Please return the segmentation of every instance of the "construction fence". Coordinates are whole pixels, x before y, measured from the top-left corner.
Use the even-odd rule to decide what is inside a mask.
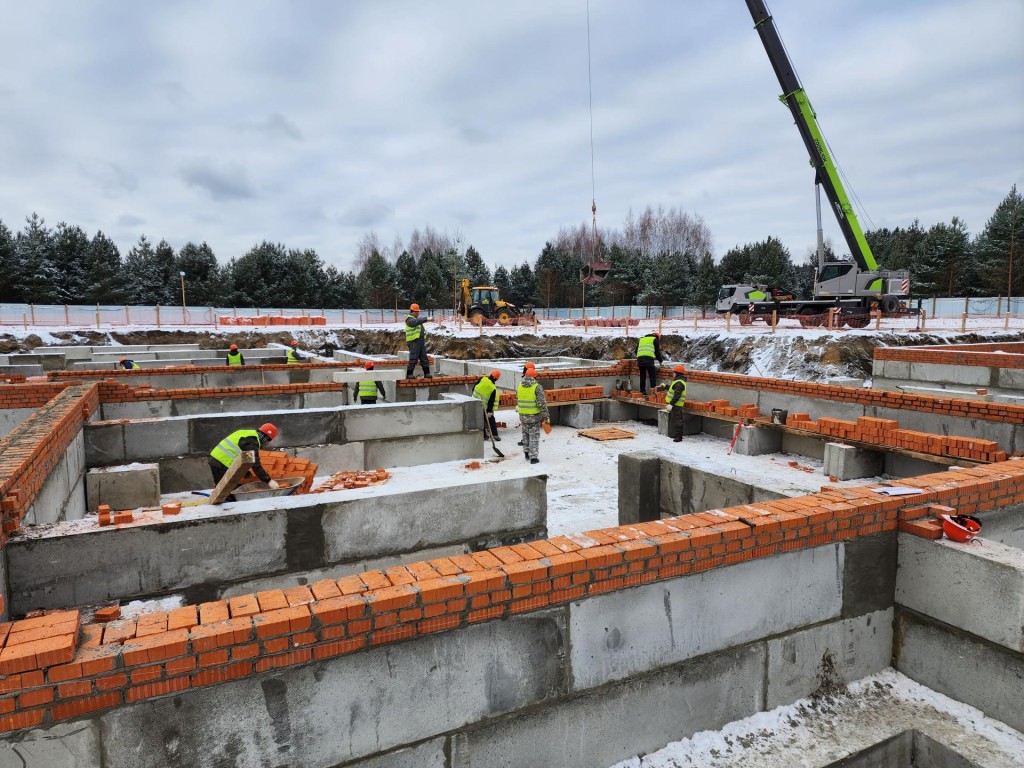
[[[577,308],[537,308],[536,314],[537,325],[581,326],[585,328],[623,328],[628,334],[630,327],[658,325],[676,329],[763,329],[772,325],[827,329],[876,327],[924,330],[933,329],[1024,329],[1024,297],[986,297],[982,298],[932,298],[921,300],[919,316],[869,314],[839,318],[826,314],[800,317],[742,316],[725,317],[700,307],[612,306]],[[0,327],[41,328],[123,328],[127,327],[212,329],[238,326],[275,327],[302,326],[367,327],[394,325],[402,322],[406,314],[405,308],[373,309],[339,309],[249,308],[107,305],[52,305],[0,304]],[[432,310],[424,310],[440,322],[468,325],[452,309]],[[481,332],[501,331],[501,326],[487,326]]]

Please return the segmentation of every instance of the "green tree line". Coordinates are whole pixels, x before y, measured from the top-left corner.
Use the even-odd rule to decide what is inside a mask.
[[[173,305],[181,301],[180,272],[184,272],[189,305],[319,308],[395,308],[415,301],[430,309],[454,306],[456,278],[468,276],[474,284],[493,284],[515,305],[562,307],[624,305],[713,307],[719,286],[728,283],[768,283],[808,297],[813,289],[816,258],[810,251],[799,264],[775,236],[729,249],[717,264],[712,256],[712,234],[702,219],[678,210],[648,207],[638,214],[630,213],[619,228],[566,227],[544,243],[533,263],[491,269],[475,246],[429,227],[386,246],[373,232],[364,236],[354,255],[354,269],[345,271],[326,264],[314,249],[295,249],[265,241],[222,264],[207,243],[188,242],[177,251],[163,239],[155,244],[143,234],[125,255],[101,230],[90,236],[79,227],[62,222],[51,228],[34,212],[16,234],[0,220],[0,303]],[[881,269],[910,269],[914,296],[1024,295],[1024,202],[1015,185],[994,210],[981,232],[973,236],[959,217],[924,228],[916,219],[910,226],[869,230],[866,236]],[[607,278],[597,285],[583,286],[579,269],[595,260],[611,265]]]

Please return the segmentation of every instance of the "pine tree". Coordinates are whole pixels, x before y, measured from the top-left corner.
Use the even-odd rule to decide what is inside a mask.
[[[980,275],[989,295],[1024,296],[1024,200],[1014,184],[1007,196],[1002,200],[978,237],[976,244],[977,261],[981,266]]]
[[[153,252],[153,261],[152,265],[153,283],[151,300],[145,303],[172,305],[181,301],[181,284],[175,251],[163,238]]]
[[[494,271],[493,280],[493,284],[499,290],[499,294],[503,297],[511,295],[510,278],[508,270],[503,266],[499,265]]]
[[[358,277],[359,291],[363,306],[376,309],[386,309],[394,307],[397,293],[396,283],[397,275],[394,268],[379,251],[373,250],[367,257]]]
[[[0,303],[17,303],[22,301],[21,288],[21,282],[18,278],[15,243],[14,236],[8,227],[0,220],[0,277]]]
[[[536,281],[532,269],[527,261],[518,267],[513,268],[509,274],[509,282],[508,295],[502,293],[501,298],[519,307],[528,306],[535,306],[538,302],[536,294]]]
[[[968,274],[964,267],[969,257],[970,247],[970,239],[965,224],[954,215],[949,225],[942,223],[931,226],[921,245],[913,271],[916,292],[928,296],[945,296],[964,295],[966,278]]]
[[[753,284],[765,284],[771,287],[785,287],[791,285],[794,279],[794,269],[789,252],[777,238],[770,236],[765,241],[753,244],[747,273],[743,281]]]
[[[701,307],[702,315],[706,313],[707,308],[715,305],[720,284],[718,269],[710,252],[705,252],[698,265],[692,298],[694,304]]]
[[[397,259],[395,264],[397,289],[400,303],[406,305],[416,301],[419,282],[419,269],[413,256],[407,251],[403,250]]]
[[[232,287],[233,305],[254,307],[277,308],[290,305],[288,300],[282,296],[281,286],[286,283],[288,253],[284,245],[264,241],[249,250],[240,258],[230,263],[230,272],[232,276]]]
[[[185,277],[187,302],[194,306],[222,306],[230,301],[230,291],[228,286],[224,285],[224,276],[211,247],[204,241],[200,246],[188,241],[179,251],[175,265],[177,272],[185,272]]]
[[[83,297],[87,303],[104,304],[120,303],[124,301],[124,292],[123,284],[124,276],[120,253],[115,244],[101,231],[97,231],[90,243],[86,255],[85,287]]]
[[[482,259],[480,254],[473,246],[469,246],[465,255],[465,274],[469,277],[472,286],[485,285],[491,285],[491,275],[490,271]]]
[[[452,303],[453,287],[452,278],[447,277],[442,265],[442,259],[433,250],[427,249],[422,255],[419,264],[420,271],[418,289],[418,303],[426,309],[448,308]]]
[[[81,228],[61,222],[57,226],[53,236],[54,265],[58,275],[57,281],[53,287],[53,298],[60,304],[75,304],[83,302],[87,279],[89,238]]]
[[[728,250],[719,264],[719,272],[723,284],[736,284],[745,282],[746,276],[749,272],[752,255],[752,249],[750,245],[736,246]]]
[[[52,234],[47,228],[43,219],[33,212],[26,220],[25,228],[16,236],[15,251],[16,274],[20,276],[22,300],[28,303],[56,303],[56,287],[59,280],[59,275],[55,261],[54,243]]]

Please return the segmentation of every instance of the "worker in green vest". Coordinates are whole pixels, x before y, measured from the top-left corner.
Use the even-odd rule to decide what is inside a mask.
[[[134,361],[127,358],[120,358],[119,363],[124,369],[129,370],[140,370],[141,366],[134,362]]]
[[[298,352],[298,341],[293,340],[289,343],[289,347],[287,353],[287,363],[290,364],[304,362],[306,358]]]
[[[215,487],[224,476],[234,460],[241,452],[254,451],[255,461],[252,470],[260,480],[268,484],[271,489],[278,488],[277,483],[261,464],[259,453],[261,447],[276,438],[278,431],[277,427],[270,423],[265,423],[257,429],[246,429],[236,430],[219,442],[209,455],[208,461]],[[228,497],[228,501],[235,501],[233,495]]]
[[[371,379],[367,379],[359,382],[357,386],[357,395],[361,404],[376,404],[378,393],[382,399],[386,401],[386,397],[382,382]],[[367,361],[364,366],[365,371],[374,371],[374,363],[371,361]]]
[[[230,344],[229,351],[226,357],[227,366],[245,366],[244,357],[236,344]]]
[[[664,359],[660,346],[660,333],[655,330],[639,338],[636,356],[639,372],[639,387],[642,394],[647,395],[648,383],[652,388],[656,386],[656,376],[657,368],[654,362],[662,363]]]
[[[686,397],[686,370],[683,365],[678,364],[673,368],[674,378],[671,383],[659,385],[658,389],[666,390],[665,400],[669,408],[669,434],[675,442],[681,442],[683,435],[684,408]]]
[[[405,339],[408,351],[408,358],[406,378],[412,379],[416,363],[420,364],[425,379],[431,379],[428,356],[426,350],[424,324],[433,320],[433,318],[419,318],[420,308],[417,303],[410,304],[410,314],[405,318],[404,325]]]
[[[500,372],[495,369],[490,374],[482,377],[473,390],[473,396],[483,402],[487,423],[484,428],[485,440],[488,436],[488,426],[490,435],[496,441],[500,441],[497,431],[497,425],[494,413],[494,408],[498,399],[497,389],[495,383],[500,377]]]
[[[536,371],[535,365],[531,362],[526,364],[523,377],[517,389],[517,411],[519,415],[523,437],[524,454],[529,459],[531,464],[539,463],[538,451],[539,447],[539,433],[542,425],[550,421],[549,414],[543,388],[535,379]]]

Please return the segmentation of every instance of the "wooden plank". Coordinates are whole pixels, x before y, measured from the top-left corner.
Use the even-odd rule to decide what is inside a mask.
[[[225,474],[213,490],[209,499],[208,504],[221,504],[232,492],[255,462],[255,453],[251,451],[243,451],[235,458]]]
[[[582,436],[601,441],[634,438],[637,433],[615,427],[601,427],[578,430],[577,434]]]

